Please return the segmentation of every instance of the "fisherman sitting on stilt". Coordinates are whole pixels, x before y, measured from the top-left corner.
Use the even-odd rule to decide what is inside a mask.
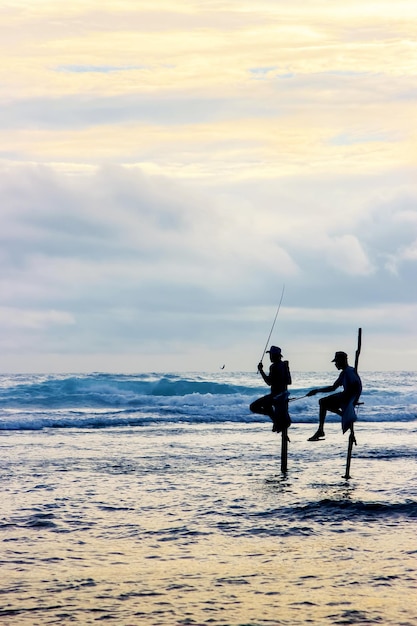
[[[324,425],[327,411],[334,412],[342,417],[342,428],[344,433],[348,430],[351,424],[356,420],[356,416],[354,408],[357,404],[362,391],[362,385],[361,380],[354,367],[348,365],[348,356],[345,352],[337,351],[332,361],[341,372],[334,384],[326,387],[313,389],[306,396],[312,396],[318,393],[325,393],[334,391],[339,387],[343,386],[343,391],[323,398],[319,400],[319,427],[315,434],[307,440],[310,441],[317,441],[325,438]]]
[[[271,393],[256,400],[249,407],[251,412],[259,414],[268,415],[273,422],[272,431],[278,433],[292,424],[288,412],[288,393],[287,389],[291,382],[291,376],[288,361],[282,361],[282,357],[281,348],[272,345],[268,352],[270,356],[271,363],[269,374],[265,374],[262,361],[258,364],[258,370],[266,384],[271,386]]]

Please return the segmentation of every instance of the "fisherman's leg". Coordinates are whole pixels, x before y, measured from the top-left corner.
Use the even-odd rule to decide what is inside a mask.
[[[324,426],[325,421],[328,410],[335,413],[341,415],[340,405],[341,405],[342,393],[338,393],[319,399],[319,425],[318,429],[314,435],[307,440],[310,441],[317,441],[325,437]]]
[[[259,398],[250,404],[249,408],[252,413],[261,414],[263,414],[263,398]]]
[[[325,402],[326,398],[323,398],[319,400],[319,427],[318,432],[322,433],[322,436],[324,436],[324,424],[328,410]]]
[[[274,424],[273,431],[279,433],[285,428],[289,428],[291,424],[291,420],[289,415],[288,406],[288,402],[287,398],[283,398],[276,402],[275,403],[275,414],[273,420]]]
[[[249,409],[254,413],[259,414],[266,415],[273,419],[273,412],[272,399],[271,395],[267,395],[260,398],[256,400],[250,405]]]

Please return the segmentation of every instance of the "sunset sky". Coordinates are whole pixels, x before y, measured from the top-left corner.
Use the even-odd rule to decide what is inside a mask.
[[[358,327],[364,328],[361,367],[365,370],[417,370],[417,3],[413,0],[390,2],[339,0],[258,0],[119,0],[0,0],[0,195],[1,229],[0,372],[175,371],[256,370],[285,284],[285,292],[271,342],[280,345],[293,370],[331,370],[334,350],[347,350],[353,359]]]

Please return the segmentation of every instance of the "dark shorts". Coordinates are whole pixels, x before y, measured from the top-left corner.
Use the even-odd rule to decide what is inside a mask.
[[[284,426],[288,427],[291,423],[288,411],[288,394],[276,397],[275,400],[271,393],[254,401],[249,407],[251,412],[268,416],[276,423],[280,425],[281,430]]]
[[[320,406],[324,408],[329,411],[339,414],[341,414],[348,404],[349,400],[343,392],[339,392],[322,398],[319,401]]]
[[[262,397],[256,400],[250,404],[250,411],[257,414],[268,415],[272,420],[273,414],[273,396],[270,394]]]

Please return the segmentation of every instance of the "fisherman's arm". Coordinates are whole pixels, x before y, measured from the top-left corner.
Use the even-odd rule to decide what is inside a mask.
[[[258,365],[258,371],[261,375],[265,383],[269,385],[271,384],[270,381],[270,377],[266,374],[265,373],[263,368],[263,364],[261,361]]]
[[[332,385],[320,388],[316,388],[309,391],[306,395],[309,397],[316,395],[318,393],[329,393],[335,391],[340,385],[336,383]]]

